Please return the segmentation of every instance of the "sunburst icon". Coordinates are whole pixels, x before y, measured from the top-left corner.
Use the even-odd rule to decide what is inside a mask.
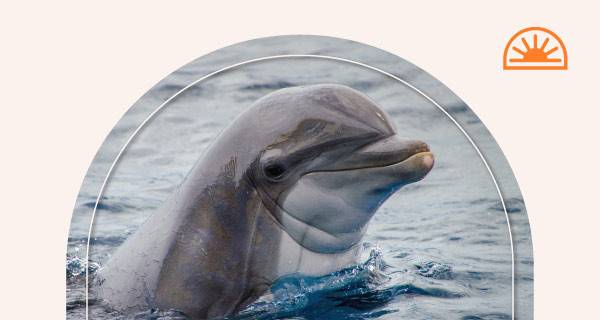
[[[503,63],[504,70],[567,70],[567,52],[563,42],[556,34],[547,29],[539,27],[530,27],[517,32],[508,42],[504,50]]]

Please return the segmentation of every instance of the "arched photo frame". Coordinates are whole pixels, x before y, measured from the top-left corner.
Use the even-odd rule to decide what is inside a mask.
[[[283,36],[253,40],[227,47],[200,58],[181,68],[160,82],[141,98],[117,124],[100,149],[89,170],[78,198],[72,221],[69,239],[67,276],[69,317],[97,315],[104,312],[88,289],[92,284],[94,266],[101,266],[119,246],[159,205],[180,182],[196,159],[220,130],[255,99],[281,88],[327,82],[347,85],[371,97],[394,119],[400,133],[416,136],[428,142],[436,156],[436,166],[428,180],[400,192],[386,203],[375,216],[365,237],[365,263],[371,261],[368,256],[378,256],[377,265],[390,264],[380,272],[388,282],[373,284],[373,291],[367,290],[360,294],[393,293],[391,297],[361,309],[356,304],[342,311],[352,315],[365,315],[375,312],[408,318],[448,314],[447,307],[462,317],[484,317],[493,314],[523,318],[532,318],[533,284],[533,263],[529,226],[521,195],[511,170],[495,141],[473,112],[444,85],[417,67],[387,52],[355,42],[335,38],[312,36]],[[297,309],[284,308],[287,316],[312,314],[314,308],[326,314],[340,310],[320,300]],[[253,305],[253,309],[245,310],[247,316],[260,318],[265,312],[264,305]],[[417,307],[422,298],[435,300],[431,306]],[[273,296],[288,296],[275,285]],[[315,287],[295,287],[302,295]],[[486,313],[479,310],[482,303],[488,306]],[[416,298],[408,299],[406,293],[413,294]],[[358,296],[345,297],[351,302]],[[312,278],[306,281],[321,282]]]

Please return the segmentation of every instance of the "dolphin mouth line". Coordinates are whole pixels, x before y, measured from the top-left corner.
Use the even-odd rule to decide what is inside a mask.
[[[315,173],[340,172],[346,171],[365,170],[381,168],[390,167],[402,164],[411,158],[417,155],[427,153],[432,154],[429,148],[426,144],[423,148],[416,149],[410,153],[406,153],[401,157],[397,157],[394,159],[386,159],[387,161],[380,160],[379,162],[372,165],[355,166],[343,167],[339,169],[319,170],[310,171],[303,174],[303,176],[308,174]],[[373,158],[379,157],[382,155],[374,155]],[[406,151],[405,149],[401,151]]]
[[[330,166],[323,168],[315,168],[304,173],[306,174],[321,172],[330,172],[373,169],[397,165],[421,153],[430,153],[430,148],[425,142],[418,140],[403,138],[394,134],[381,137],[365,145],[363,145],[347,156],[337,161]]]
[[[378,164],[370,166],[355,167],[338,169],[332,170],[317,170],[308,172],[303,175],[305,175],[313,173],[344,172],[354,171],[361,170],[365,170],[381,168],[396,166],[405,162],[411,158],[416,155],[428,153],[432,153],[429,151],[421,151],[413,154],[402,160],[399,160],[395,162],[386,164]]]

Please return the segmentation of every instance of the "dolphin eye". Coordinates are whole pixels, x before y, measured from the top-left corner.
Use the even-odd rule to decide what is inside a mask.
[[[264,170],[265,175],[269,178],[274,179],[281,177],[285,171],[284,167],[278,164],[273,164],[265,167]]]

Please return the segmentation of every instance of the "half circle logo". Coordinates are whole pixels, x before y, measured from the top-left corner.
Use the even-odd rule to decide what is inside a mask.
[[[553,32],[547,29],[539,27],[530,27],[517,32],[508,42],[505,48],[503,58],[503,70],[566,70],[568,65],[567,51],[562,40]]]

